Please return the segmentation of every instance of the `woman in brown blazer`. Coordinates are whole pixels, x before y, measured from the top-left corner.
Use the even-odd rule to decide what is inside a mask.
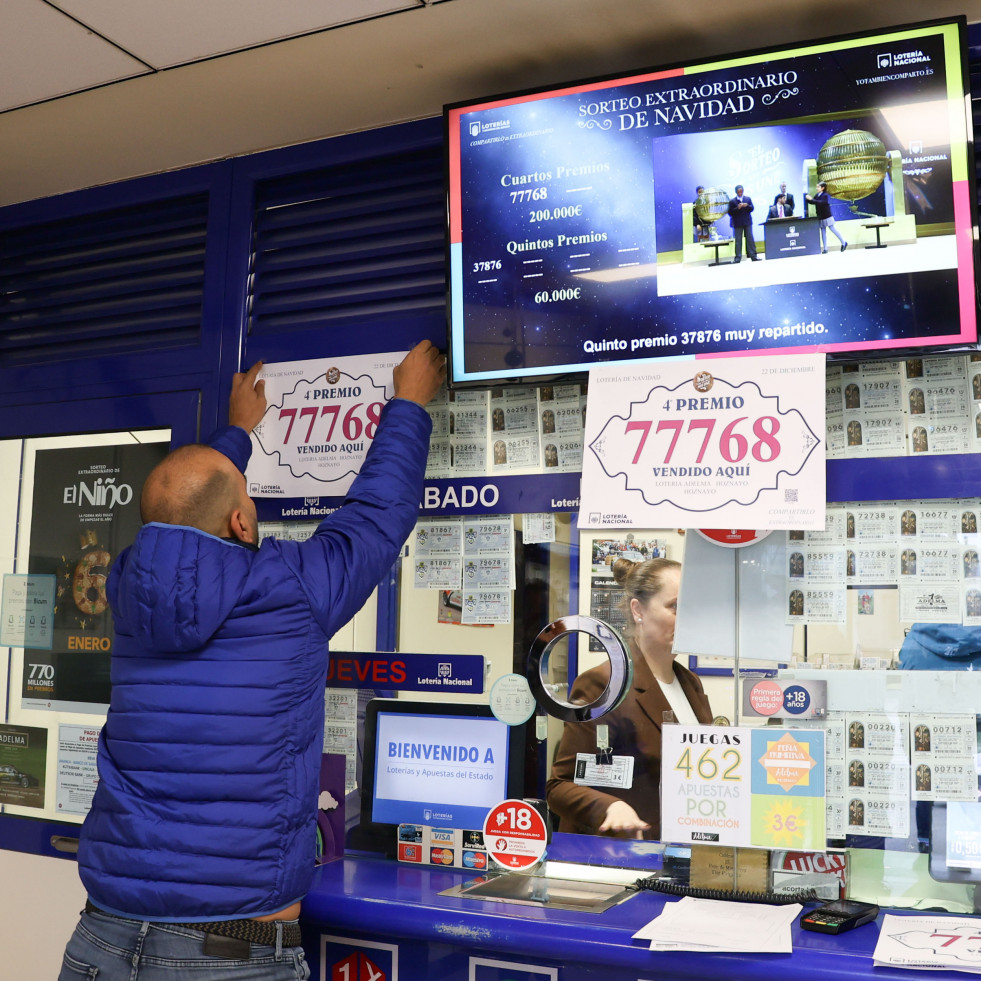
[[[559,816],[559,831],[659,840],[660,833],[660,799],[661,729],[664,713],[673,710],[680,723],[710,723],[713,715],[699,678],[674,661],[673,645],[681,567],[677,561],[656,558],[641,563],[619,558],[613,567],[614,577],[623,585],[628,637],[634,670],[632,686],[620,706],[597,721],[609,727],[609,741],[614,756],[632,755],[635,761],[631,788],[592,788],[573,783],[577,753],[596,754],[596,722],[566,723],[545,791],[550,810]],[[610,677],[609,662],[577,677],[569,701],[581,704],[591,702],[604,690]]]

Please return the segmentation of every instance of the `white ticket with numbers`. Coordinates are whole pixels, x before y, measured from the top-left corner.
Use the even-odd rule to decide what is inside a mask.
[[[578,753],[576,759],[574,783],[581,786],[602,787],[613,787],[623,789],[631,789],[633,780],[634,758],[630,756],[613,756],[610,763],[597,763],[596,754]]]

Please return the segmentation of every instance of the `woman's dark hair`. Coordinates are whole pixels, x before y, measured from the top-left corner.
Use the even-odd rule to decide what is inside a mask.
[[[628,632],[632,625],[630,603],[632,599],[636,599],[643,605],[665,587],[667,575],[670,571],[680,571],[682,564],[674,560],[663,558],[656,558],[638,562],[619,557],[612,565],[612,572],[615,580],[623,586],[624,593],[621,608],[626,617],[626,624]]]

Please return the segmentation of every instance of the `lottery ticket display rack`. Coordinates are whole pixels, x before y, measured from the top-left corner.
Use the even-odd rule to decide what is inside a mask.
[[[874,978],[878,981],[910,981],[910,972],[889,968],[872,968],[879,921],[836,937],[804,931],[793,922],[793,954],[651,952],[648,943],[631,937],[675,899],[644,890],[601,913],[519,905],[440,894],[473,878],[473,872],[408,865],[372,856],[350,854],[317,869],[313,888],[304,901],[301,923],[313,977],[334,981],[410,981],[439,978],[443,981],[546,981],[652,981],[656,978],[743,981],[767,981]],[[571,860],[586,853],[596,839],[557,834],[548,855]],[[606,842],[607,846],[621,846],[621,860],[629,860],[630,842]]]

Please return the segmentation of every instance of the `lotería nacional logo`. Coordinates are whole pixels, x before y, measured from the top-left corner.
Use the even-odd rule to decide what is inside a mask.
[[[907,51],[899,52],[881,52],[877,54],[877,68],[882,69],[888,69],[902,67],[917,64],[930,63],[932,59],[919,48]]]

